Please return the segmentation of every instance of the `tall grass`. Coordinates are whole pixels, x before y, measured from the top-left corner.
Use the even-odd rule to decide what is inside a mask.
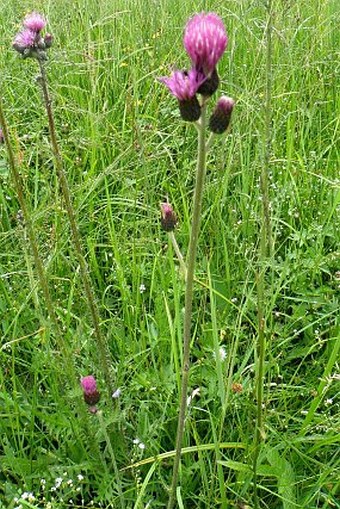
[[[1,45],[0,62],[3,105],[12,136],[41,259],[48,278],[63,343],[74,366],[76,379],[89,373],[96,375],[102,395],[100,426],[96,416],[87,414],[81,403],[81,391],[60,368],[62,350],[41,325],[41,314],[34,301],[45,302],[36,281],[35,264],[27,243],[26,226],[17,218],[20,207],[4,147],[0,146],[0,321],[2,341],[0,356],[1,440],[0,500],[3,507],[119,507],[119,491],[112,458],[116,458],[126,508],[164,507],[171,480],[182,356],[183,280],[175,255],[159,225],[158,203],[168,197],[180,219],[176,237],[183,254],[187,252],[195,166],[196,135],[178,119],[176,104],[154,78],[167,73],[168,65],[184,66],[185,54],[178,54],[185,20],[199,10],[214,10],[223,18],[231,41],[219,67],[223,92],[237,99],[232,129],[223,145],[216,144],[209,154],[194,296],[195,310],[189,407],[177,498],[178,507],[214,507],[253,506],[253,460],[256,411],[255,390],[258,256],[262,209],[259,180],[263,165],[264,105],[266,74],[266,7],[263,2],[237,1],[128,1],[24,2],[5,0],[0,6]],[[260,507],[283,508],[339,507],[339,399],[339,175],[338,10],[336,1],[287,2],[272,0],[272,152],[268,176],[273,250],[264,294],[266,319],[270,333],[266,357],[262,407],[265,433],[257,463],[257,493]],[[61,151],[101,317],[101,328],[107,340],[116,387],[123,392],[114,403],[108,398],[74,253],[69,246],[70,233],[54,173],[46,120],[32,62],[18,60],[10,45],[25,12],[34,9],[45,13],[56,40],[47,65]],[[227,357],[217,355],[223,346]]]

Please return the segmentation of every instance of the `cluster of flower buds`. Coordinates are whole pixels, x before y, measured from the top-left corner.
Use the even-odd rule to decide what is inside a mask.
[[[13,42],[13,48],[21,54],[23,58],[33,57],[45,60],[47,58],[45,51],[52,46],[53,38],[51,34],[47,33],[42,37],[41,31],[46,27],[46,21],[43,16],[36,12],[32,12],[26,16],[23,22],[23,28],[16,36]]]
[[[97,388],[96,380],[93,375],[89,375],[81,378],[81,386],[83,390],[84,401],[89,405],[89,409],[91,413],[96,413],[97,409],[95,405],[99,402],[100,398],[100,394]]]
[[[171,93],[177,98],[182,119],[186,121],[198,121],[201,114],[201,106],[196,94],[200,94],[206,98],[211,96],[217,89],[219,85],[219,78],[216,67],[226,48],[228,39],[223,22],[216,13],[201,13],[192,17],[186,25],[183,42],[186,51],[191,61],[192,67],[189,71],[174,71],[170,77],[163,77],[159,80],[165,84]],[[212,119],[209,124],[211,131],[215,133],[225,132],[229,124],[234,101],[228,98],[221,98],[213,115],[218,116],[218,120]],[[229,99],[228,106],[225,99]]]

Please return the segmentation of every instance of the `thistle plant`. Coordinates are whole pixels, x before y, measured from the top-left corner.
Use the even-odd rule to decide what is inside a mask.
[[[183,360],[180,398],[176,442],[176,452],[174,461],[168,508],[172,509],[175,503],[175,497],[177,485],[186,414],[190,369],[190,350],[192,322],[193,293],[195,266],[200,227],[203,194],[206,171],[206,161],[207,151],[211,143],[211,137],[207,143],[207,132],[208,124],[212,134],[221,134],[225,132],[229,125],[234,102],[231,98],[220,99],[208,122],[207,117],[207,107],[212,95],[217,91],[219,84],[219,78],[216,66],[225,51],[228,40],[223,21],[214,13],[201,13],[192,17],[186,25],[183,42],[186,51],[191,61],[191,69],[182,71],[177,70],[173,71],[170,77],[163,77],[159,80],[167,86],[172,95],[176,97],[182,119],[189,122],[195,123],[198,133],[197,165],[189,244],[185,263],[179,256],[180,263],[185,265],[185,305],[183,343]],[[163,222],[169,211],[163,204],[162,212]]]
[[[92,286],[88,268],[83,251],[81,239],[77,223],[76,216],[67,179],[64,171],[62,157],[58,143],[52,106],[52,102],[49,91],[45,66],[47,58],[47,50],[51,48],[53,41],[53,36],[48,33],[43,35],[42,32],[46,26],[46,20],[42,15],[36,12],[32,12],[31,14],[27,15],[23,22],[23,30],[18,33],[13,42],[13,48],[25,59],[30,57],[35,59],[38,62],[40,73],[37,80],[41,86],[43,98],[48,120],[50,138],[56,172],[62,194],[70,225],[72,241],[78,261],[85,294],[94,327],[94,331],[100,356],[104,377],[111,396],[113,389],[109,365],[107,346],[101,331],[99,311]]]

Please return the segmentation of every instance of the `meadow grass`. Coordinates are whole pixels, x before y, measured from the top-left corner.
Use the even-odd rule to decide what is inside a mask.
[[[175,236],[184,255],[188,247],[195,168],[196,129],[180,120],[176,102],[155,78],[168,74],[169,67],[188,65],[181,41],[186,19],[195,12],[213,10],[223,18],[229,35],[229,46],[219,66],[222,92],[237,100],[230,133],[215,142],[208,158],[194,296],[194,319],[190,383],[191,404],[188,409],[177,499],[179,508],[254,508],[253,474],[258,328],[258,274],[265,269],[263,302],[266,342],[262,405],[264,430],[256,468],[258,506],[273,509],[340,508],[339,401],[340,191],[339,168],[339,8],[335,0],[300,2],[272,0],[272,15],[270,156],[267,169],[273,250],[268,259],[259,257],[263,199],[259,183],[266,152],[267,12],[264,1],[220,1],[136,0],[55,2],[4,0],[0,8],[0,85],[11,136],[58,323],[58,336],[49,319],[4,147],[0,145],[0,324],[1,328],[0,417],[0,508],[122,507],[136,509],[166,506],[173,464],[181,374],[184,283],[173,248],[159,222],[159,203],[168,197],[180,219]],[[47,66],[60,148],[101,319],[101,329],[111,355],[112,378],[122,394],[116,401],[109,398],[76,256],[70,241],[71,233],[55,173],[35,61],[19,59],[10,46],[25,13],[34,9],[46,15],[55,40]],[[98,415],[89,414],[82,399],[79,377],[94,373],[102,394]]]

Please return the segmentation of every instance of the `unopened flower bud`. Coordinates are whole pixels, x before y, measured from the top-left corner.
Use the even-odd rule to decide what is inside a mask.
[[[48,33],[46,33],[44,37],[44,41],[46,49],[50,48],[52,46],[53,42],[53,38],[52,34]]]
[[[81,380],[81,384],[83,391],[84,399],[87,404],[91,406],[95,405],[100,399],[100,394],[98,390],[97,391],[97,386],[95,378],[91,375],[84,377]]]
[[[199,120],[199,119],[201,115],[201,107],[196,96],[195,96],[190,99],[186,100],[180,100],[178,101],[181,118],[185,121],[193,122]]]
[[[161,206],[161,225],[164,231],[170,232],[173,231],[177,223],[177,219],[176,215],[173,210],[172,206],[168,203],[162,203]]]
[[[216,68],[215,68],[210,77],[207,78],[200,86],[197,92],[204,96],[209,97],[213,95],[216,91],[218,89],[219,83],[219,77]]]
[[[222,96],[218,101],[215,109],[210,118],[209,123],[209,127],[212,132],[216,134],[221,134],[226,131],[230,123],[232,111],[235,103],[233,99],[226,96]]]

